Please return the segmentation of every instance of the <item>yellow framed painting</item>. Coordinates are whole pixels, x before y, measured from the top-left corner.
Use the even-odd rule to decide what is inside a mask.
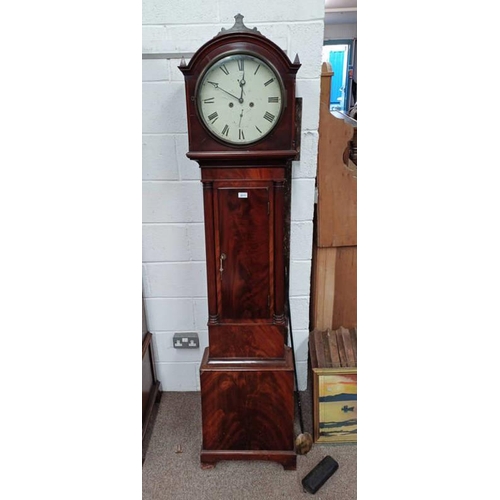
[[[314,376],[314,441],[320,443],[350,443],[357,442],[357,368],[313,368]]]

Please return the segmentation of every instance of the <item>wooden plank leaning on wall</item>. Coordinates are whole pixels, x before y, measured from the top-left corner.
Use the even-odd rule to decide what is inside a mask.
[[[348,158],[349,143],[354,136],[354,128],[344,120],[334,117],[330,111],[330,90],[332,71],[329,63],[322,63],[317,182],[318,200],[315,217],[312,274],[312,291],[311,328],[320,330],[357,327],[357,193],[356,166]]]

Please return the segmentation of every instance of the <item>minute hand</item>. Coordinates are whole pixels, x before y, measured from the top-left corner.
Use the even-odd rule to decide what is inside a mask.
[[[211,84],[216,88],[224,92],[237,100],[241,103],[242,101],[243,103],[243,99],[238,97],[223,89],[217,83],[210,81],[207,82]]]

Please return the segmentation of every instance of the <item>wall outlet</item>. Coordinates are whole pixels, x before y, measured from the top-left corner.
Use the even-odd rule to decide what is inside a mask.
[[[173,344],[174,348],[199,348],[199,338],[197,332],[184,332],[180,333],[175,333],[173,337]]]

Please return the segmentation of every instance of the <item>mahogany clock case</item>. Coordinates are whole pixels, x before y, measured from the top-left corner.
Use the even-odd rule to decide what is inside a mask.
[[[199,163],[203,187],[208,299],[208,326],[209,346],[205,351],[200,368],[203,436],[202,466],[210,467],[220,460],[271,460],[282,464],[285,469],[294,469],[296,465],[294,446],[294,367],[290,348],[286,347],[287,321],[285,310],[285,253],[288,246],[287,219],[289,215],[289,184],[291,161],[296,155],[295,92],[295,76],[300,66],[299,62],[292,63],[279,47],[256,31],[244,27],[238,14],[234,27],[217,35],[198,50],[188,64],[179,67],[185,77],[189,146],[188,157]],[[237,53],[249,54],[265,61],[276,70],[283,86],[284,106],[275,127],[259,141],[244,145],[228,144],[208,131],[197,111],[197,85],[207,68],[220,58]]]

